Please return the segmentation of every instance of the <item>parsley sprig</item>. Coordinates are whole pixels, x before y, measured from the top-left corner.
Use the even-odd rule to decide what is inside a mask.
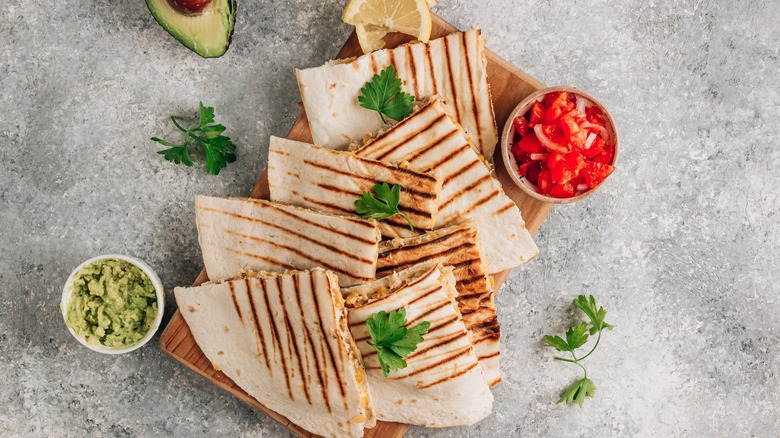
[[[364,192],[359,199],[355,201],[356,212],[364,218],[371,219],[382,220],[397,215],[401,215],[408,223],[411,230],[414,231],[414,228],[409,217],[404,213],[399,210],[398,205],[400,201],[400,185],[394,184],[391,188],[387,183],[375,184],[373,189],[374,193],[373,196],[369,191]]]
[[[385,377],[387,377],[390,370],[395,371],[406,368],[407,364],[405,360],[409,355],[417,349],[418,344],[423,341],[422,335],[427,334],[431,322],[425,321],[421,322],[411,329],[406,327],[406,308],[401,308],[390,312],[380,311],[374,314],[366,320],[367,327],[372,340],[367,343],[374,347],[377,352],[380,366]]]
[[[601,307],[596,306],[595,298],[591,295],[587,298],[581,294],[573,303],[589,318],[590,323],[584,322],[568,329],[565,335],[566,340],[559,336],[544,335],[544,345],[562,352],[570,352],[572,359],[557,356],[553,359],[575,364],[583,370],[584,377],[573,384],[565,390],[558,402],[564,402],[569,405],[576,401],[581,408],[586,396],[593,397],[597,386],[587,377],[587,369],[580,363],[594,352],[599,343],[603,329],[611,330],[615,327],[603,321],[607,312]],[[590,337],[597,333],[597,340],[589,352],[583,356],[577,357],[575,350],[585,345]]]
[[[414,96],[404,92],[401,89],[402,82],[398,77],[394,68],[391,64],[379,73],[374,75],[371,80],[362,87],[358,99],[360,106],[367,109],[376,111],[379,113],[383,123],[387,122],[385,116],[398,122],[411,114],[413,108]]]
[[[187,166],[194,166],[189,153],[189,143],[191,139],[204,148],[206,156],[206,171],[211,174],[218,175],[220,170],[236,160],[235,151],[236,147],[229,137],[221,135],[227,128],[220,124],[215,124],[214,107],[204,107],[201,101],[199,105],[199,121],[198,126],[187,130],[181,126],[174,116],[170,117],[176,128],[185,133],[185,141],[179,145],[152,136],[151,140],[170,148],[158,151],[167,160],[177,164],[183,164]]]

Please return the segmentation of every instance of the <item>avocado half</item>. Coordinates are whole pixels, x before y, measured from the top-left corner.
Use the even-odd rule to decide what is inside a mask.
[[[146,0],[147,6],[158,23],[179,41],[187,47],[205,58],[213,58],[222,56],[228,49],[233,31],[235,22],[236,0]]]

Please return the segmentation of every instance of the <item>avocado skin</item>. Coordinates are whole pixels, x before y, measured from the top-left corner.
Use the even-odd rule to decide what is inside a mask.
[[[218,14],[211,10],[212,6],[208,6],[200,16],[210,15],[216,25],[224,28],[224,32],[219,35],[219,44],[215,45],[213,40],[210,45],[199,44],[198,37],[189,37],[181,31],[175,20],[188,17],[169,6],[167,0],[146,0],[147,7],[152,15],[159,24],[178,41],[188,48],[204,58],[214,58],[221,57],[228,50],[235,27],[235,21],[237,5],[237,0],[213,0],[213,3],[222,4],[225,10],[225,14]],[[182,21],[181,27],[186,27],[186,22]]]

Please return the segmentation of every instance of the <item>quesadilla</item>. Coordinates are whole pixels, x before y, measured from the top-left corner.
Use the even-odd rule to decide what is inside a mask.
[[[441,95],[448,110],[463,127],[482,155],[491,163],[498,137],[484,57],[484,39],[478,27],[465,32],[459,32],[425,43],[407,44],[394,49],[381,50],[350,60],[332,62],[319,67],[295,70],[307,117],[315,144],[334,149],[344,149],[351,141],[360,140],[364,134],[377,131],[384,125],[378,113],[360,107],[358,101],[361,88],[377,74],[390,65],[394,67],[402,83],[402,90],[421,100],[436,95]]]
[[[175,289],[174,293],[178,306],[198,345],[215,369],[222,372],[246,392],[268,408],[288,418],[291,422],[312,433],[332,437],[362,437],[364,427],[373,427],[375,420],[360,354],[348,329],[346,312],[336,276],[331,272],[316,268],[310,271],[279,273],[265,273],[220,283],[210,283],[197,287]]]
[[[200,244],[207,273],[210,279],[217,281],[234,277],[244,270],[258,270],[281,271],[292,269],[307,269],[319,266],[331,270],[337,274],[342,285],[352,285],[373,280],[375,273],[378,242],[381,238],[376,221],[354,217],[338,216],[316,212],[293,206],[247,198],[221,198],[196,196],[196,217]]]
[[[497,319],[492,280],[488,277],[475,222],[470,219],[461,224],[432,231],[422,236],[381,242],[377,267],[377,277],[384,277],[423,262],[432,262],[452,266],[458,294],[456,300],[471,342],[474,348],[486,381],[492,387],[501,382],[499,356],[500,326]]]
[[[365,192],[371,192],[377,183],[384,182],[390,185],[399,184],[401,188],[399,210],[407,215],[415,229],[431,229],[435,225],[441,182],[431,174],[413,171],[403,167],[356,156],[353,152],[336,151],[304,143],[271,136],[269,151],[268,176],[271,200],[293,204],[338,214],[355,214],[355,202]],[[384,220],[380,224],[381,234],[390,237],[416,235],[410,229],[405,219],[397,215]]]
[[[438,99],[434,98],[413,114],[387,131],[381,134],[356,151],[357,156],[394,163],[406,162],[411,169],[431,172],[443,181],[436,226],[442,227],[461,222],[465,218],[474,219],[477,224],[489,273],[495,273],[521,265],[538,255],[538,249],[527,229],[517,205],[505,194],[501,186],[470,144],[458,125],[451,119]]]
[[[374,408],[378,419],[432,427],[471,425],[491,414],[493,399],[454,299],[457,294],[452,268],[430,263],[418,265],[368,284],[345,289],[344,293],[349,311],[349,326],[364,361]],[[407,320],[406,327],[413,327],[424,320],[430,322],[430,327],[415,351],[406,358],[407,367],[396,371],[391,371],[387,377],[383,375],[375,349],[368,343],[371,339],[365,321],[379,311],[389,312],[405,307]]]

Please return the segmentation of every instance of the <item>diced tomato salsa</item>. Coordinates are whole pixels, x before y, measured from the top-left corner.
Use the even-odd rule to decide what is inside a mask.
[[[545,95],[543,99],[534,103],[528,112],[515,118],[513,124],[515,131],[511,152],[517,162],[519,174],[533,184],[540,194],[558,198],[569,198],[583,193],[601,184],[614,170],[614,139],[610,137],[605,118],[600,108],[586,101],[586,105],[577,105],[579,99],[585,99],[575,94],[564,92],[554,92]]]

